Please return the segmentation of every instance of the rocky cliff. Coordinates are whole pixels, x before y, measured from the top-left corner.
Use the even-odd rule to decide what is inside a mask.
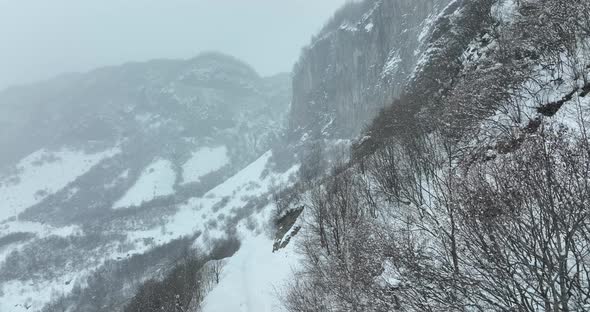
[[[335,14],[333,18],[304,50],[300,59],[294,68],[293,87],[293,101],[290,113],[289,127],[292,138],[298,138],[305,133],[318,133],[323,132],[324,136],[335,138],[353,138],[379,109],[391,103],[401,94],[424,51],[433,25],[441,12],[448,4],[449,0],[371,0],[350,3]]]

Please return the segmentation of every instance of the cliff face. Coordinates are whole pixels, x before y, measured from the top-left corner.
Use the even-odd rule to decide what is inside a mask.
[[[379,109],[392,102],[401,93],[421,56],[431,28],[440,12],[447,6],[450,0],[369,0],[359,3],[352,3],[341,9],[304,51],[294,70],[293,85],[293,95],[289,126],[291,138],[296,139],[305,133],[316,134],[332,138],[353,138]]]

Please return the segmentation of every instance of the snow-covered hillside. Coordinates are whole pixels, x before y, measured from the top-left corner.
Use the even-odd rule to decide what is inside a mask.
[[[125,195],[114,204],[113,209],[118,209],[133,206],[139,206],[143,203],[154,199],[160,196],[166,196],[174,194],[174,185],[176,178],[176,174],[170,161],[164,160],[158,160],[144,169],[136,182],[125,194]]]
[[[281,295],[287,284],[293,276],[293,272],[299,267],[299,256],[294,250],[296,246],[292,244],[277,252],[272,252],[271,247],[274,241],[261,234],[256,236],[247,233],[241,237],[242,244],[238,252],[227,261],[219,284],[207,296],[203,305],[203,312],[249,311],[272,312],[282,311],[283,307]]]
[[[82,151],[63,149],[59,151],[53,152],[42,149],[27,156],[17,164],[12,174],[2,177],[0,181],[0,200],[2,204],[0,211],[0,220],[15,217],[26,209],[40,202],[47,197],[63,189],[77,178],[104,159],[111,157],[121,151],[116,147],[112,149],[97,153],[88,154]],[[78,190],[73,187],[67,190],[73,196]]]
[[[138,63],[67,76],[45,83],[0,92],[0,114],[11,114],[15,122],[0,130],[0,144],[15,148],[0,158],[0,311],[22,312],[177,311],[193,312],[358,311],[588,311],[590,215],[588,209],[590,170],[588,134],[590,95],[590,5],[587,1],[531,0],[365,0],[346,3],[305,49],[294,69],[292,95],[289,75],[261,78],[248,66],[230,57],[207,53],[191,60]]]
[[[182,165],[183,183],[198,182],[201,177],[209,173],[220,169],[224,166],[228,164],[229,160],[227,153],[227,149],[224,145],[219,147],[209,148],[210,147],[202,148],[195,152],[193,152],[190,159]]]
[[[289,272],[289,259],[296,259],[285,253],[272,254],[272,242],[267,231],[267,227],[273,207],[268,201],[269,192],[274,185],[287,183],[297,170],[296,166],[281,174],[266,173],[271,152],[267,152],[258,159],[235,175],[202,196],[193,198],[182,204],[179,210],[154,229],[128,232],[126,241],[111,246],[106,253],[98,255],[102,262],[145,252],[147,248],[154,248],[180,237],[197,233],[202,233],[195,243],[200,250],[210,247],[213,240],[221,239],[229,235],[236,235],[243,241],[244,247],[229,263],[220,287],[227,287],[237,279],[243,287],[251,280],[258,289],[249,293],[235,294],[241,299],[234,302],[252,307],[264,307],[261,311],[274,311],[268,307],[275,282],[279,281]],[[68,295],[74,285],[97,268],[97,264],[86,266],[84,271],[68,272],[54,280],[41,283],[37,280],[3,282],[0,310],[24,311],[27,306],[35,311],[59,295]],[[215,298],[224,292],[223,288],[214,291],[209,302],[211,311],[222,311],[219,304],[227,304],[226,299],[217,304]],[[26,226],[18,227],[19,222],[11,222],[4,225],[6,229],[3,233],[27,230]],[[244,265],[256,263],[257,271],[251,270],[244,272]],[[125,252],[117,251],[122,243],[133,247]],[[154,240],[154,245],[146,246],[143,242],[147,239]],[[60,234],[66,236],[71,234],[80,235],[84,234],[73,231]],[[152,188],[144,188],[145,194],[149,196],[152,192]],[[263,200],[254,206],[249,200]],[[57,235],[57,228],[46,234]],[[265,273],[268,269],[270,264],[273,270]],[[241,268],[240,274],[232,274]],[[141,190],[134,187],[138,195]]]
[[[269,188],[293,173],[293,169],[280,176],[265,170],[270,154],[270,144],[282,129],[290,96],[290,81],[287,74],[264,78],[259,76],[248,66],[233,58],[209,52],[189,60],[136,63],[61,77],[41,83],[13,88],[0,92],[0,115],[13,117],[14,122],[0,125],[0,143],[4,152],[0,158],[0,311],[54,311],[51,305],[69,302],[75,311],[101,311],[108,302],[113,310],[121,310],[144,280],[164,274],[173,260],[187,245],[187,237],[199,238],[194,246],[205,250],[218,240],[236,234],[233,230],[242,220],[265,210]],[[111,273],[114,280],[103,295],[95,292],[106,285],[98,281]],[[262,232],[262,225],[254,221],[248,228]],[[117,274],[110,272],[114,267],[126,272]]]

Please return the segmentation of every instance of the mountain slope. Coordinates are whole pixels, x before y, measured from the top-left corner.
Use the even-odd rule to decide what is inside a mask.
[[[204,253],[218,240],[208,234],[208,228],[219,222],[222,235],[254,211],[238,209],[251,201],[244,190],[237,204],[229,199],[242,185],[231,186],[230,193],[218,196],[210,191],[266,152],[281,130],[290,100],[290,77],[286,74],[262,78],[247,65],[231,57],[214,53],[207,53],[185,61],[162,60],[104,68],[88,73],[67,75],[33,85],[11,88],[0,93],[0,145],[6,153],[2,153],[0,183],[0,241],[7,242],[0,245],[1,310],[40,310],[51,301],[68,302],[70,292],[77,293],[80,300],[73,303],[78,311],[100,311],[105,304],[121,306],[143,280],[166,272],[155,273],[154,268],[163,268],[193,242],[185,237],[201,237]],[[112,275],[108,292],[98,295],[108,284],[99,280]],[[225,212],[207,217],[202,208]],[[258,186],[252,184],[247,187],[257,196]],[[265,154],[261,163],[263,169],[269,154]],[[235,205],[225,209],[224,203]]]
[[[297,139],[305,133],[312,134],[320,131],[332,138],[349,139],[358,135],[360,131],[379,110],[389,104],[404,91],[407,82],[423,52],[433,23],[442,9],[446,7],[448,0],[391,1],[374,0],[368,1],[351,2],[337,12],[333,18],[304,50],[294,70],[293,87],[293,103],[289,118],[289,127]]]
[[[463,1],[453,1],[437,16],[426,39],[424,49],[400,97],[379,113],[353,145],[351,160],[343,162],[296,195],[291,207],[305,206],[302,234],[295,237],[303,260],[284,297],[286,311],[583,311],[588,309],[588,239],[589,146],[588,142],[590,74],[590,6],[587,1],[485,0]],[[328,65],[316,69],[317,73],[330,69]],[[321,94],[328,99],[332,95],[328,89]],[[344,45],[331,47],[335,50],[348,48]]]

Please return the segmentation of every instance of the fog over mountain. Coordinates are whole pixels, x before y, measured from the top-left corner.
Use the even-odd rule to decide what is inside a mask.
[[[49,1],[25,0],[21,1],[0,0],[0,43],[2,50],[0,57],[0,90],[11,85],[47,79],[64,72],[86,71],[97,67],[158,58],[189,58],[206,51],[220,51],[237,57],[252,65],[260,74],[267,75],[290,71],[299,54],[301,48],[345,0],[295,0],[285,1],[263,0],[246,1],[236,0],[177,0],[169,1],[143,0],[120,1],[116,0],[96,1],[55,0]]]
[[[0,38],[8,43],[0,79],[9,83],[28,82],[0,89],[0,312],[227,312],[242,311],[255,312],[569,312],[590,310],[590,0],[483,0],[241,1],[124,1],[85,2],[61,0],[41,4],[27,1],[1,3]]]

